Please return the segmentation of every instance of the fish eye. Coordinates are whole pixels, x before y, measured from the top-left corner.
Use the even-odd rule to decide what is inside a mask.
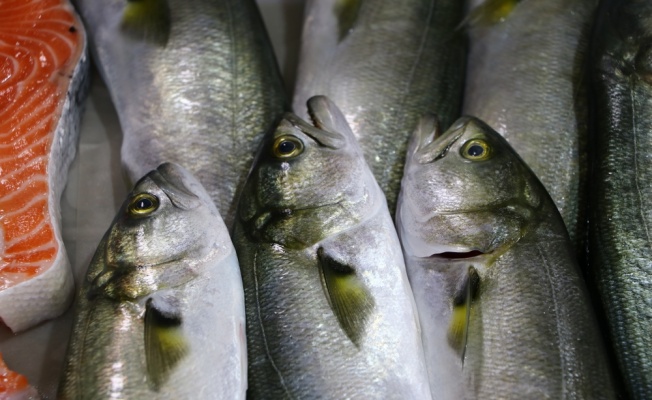
[[[462,147],[461,151],[461,155],[465,158],[469,160],[476,161],[483,161],[489,159],[491,155],[491,148],[487,142],[483,140],[479,139],[473,139],[466,142]]]
[[[302,141],[295,137],[286,135],[279,137],[275,140],[273,144],[272,151],[273,155],[278,158],[291,158],[296,156],[302,153],[304,148]]]
[[[128,209],[129,214],[133,216],[144,216],[149,214],[155,211],[159,206],[159,200],[157,197],[147,193],[142,193],[137,195],[133,198],[129,204]]]

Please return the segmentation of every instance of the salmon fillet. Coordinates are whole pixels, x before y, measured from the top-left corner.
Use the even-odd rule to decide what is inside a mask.
[[[87,91],[88,66],[85,33],[79,20],[67,0],[0,0],[0,319],[14,332],[26,329],[44,320],[57,316],[67,309],[72,298],[74,282],[63,244],[60,226],[60,198],[66,179],[69,165],[75,154],[82,103]]]

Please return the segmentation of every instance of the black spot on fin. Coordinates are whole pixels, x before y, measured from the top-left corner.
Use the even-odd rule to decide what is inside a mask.
[[[157,391],[168,378],[170,373],[178,363],[187,353],[189,349],[181,328],[182,321],[178,306],[173,302],[155,301],[151,298],[147,300],[144,321],[145,328],[144,333],[147,374],[151,387]]]
[[[457,350],[463,363],[468,339],[469,324],[472,301],[476,298],[480,283],[480,278],[475,268],[470,266],[467,273],[464,278],[453,299],[453,309],[450,326],[448,332],[448,340],[450,345]]]
[[[165,46],[169,40],[171,25],[170,9],[167,0],[127,0],[121,23],[121,30],[126,34],[136,40],[141,40]]]
[[[334,9],[333,10],[337,18],[338,26],[338,41],[340,42],[344,39],[354,26],[358,16],[362,0],[337,0],[334,5]]]
[[[353,268],[334,259],[325,254],[323,248],[318,248],[318,258],[323,285],[331,307],[345,333],[354,344],[359,347],[369,318],[375,306],[375,302],[371,294],[357,275]]]

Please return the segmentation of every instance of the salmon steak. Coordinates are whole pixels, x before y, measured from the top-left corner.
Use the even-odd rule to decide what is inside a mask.
[[[87,92],[88,62],[85,33],[79,20],[68,0],[0,0],[0,319],[14,332],[24,330],[45,320],[56,317],[68,308],[73,297],[74,283],[71,269],[63,244],[60,223],[60,199],[67,177],[68,168],[76,152],[82,103]]]
[[[26,377],[8,368],[8,366],[4,363],[1,353],[0,356],[0,399],[7,400],[32,399],[37,397],[38,395],[37,391],[29,385]]]

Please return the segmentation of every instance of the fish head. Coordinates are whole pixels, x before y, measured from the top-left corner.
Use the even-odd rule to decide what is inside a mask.
[[[165,163],[149,173],[137,182],[118,212],[105,238],[106,242],[105,259],[108,266],[115,269],[129,269],[156,266],[181,260],[191,264],[206,257],[208,253],[222,247],[228,240],[228,232],[208,194],[198,180],[182,167],[172,163]]]
[[[408,255],[420,257],[439,255],[491,253],[518,240],[536,216],[533,211],[541,204],[540,185],[527,166],[501,136],[482,121],[471,117],[462,117],[446,132],[440,135],[436,116],[425,116],[421,121],[409,145],[397,214],[397,224],[404,248]]]
[[[313,123],[306,122],[290,112],[285,114],[278,125],[266,137],[259,151],[240,199],[238,217],[252,238],[277,243],[296,248],[304,248],[337,231],[345,229],[360,221],[365,214],[364,210],[378,201],[378,196],[371,196],[370,192],[377,194],[379,189],[365,162],[360,148],[350,128],[340,110],[325,96],[315,96],[308,101],[308,110]]]
[[[614,72],[618,78],[626,77],[635,82],[640,80],[648,84],[639,86],[647,89],[652,83],[652,5],[646,2],[623,2],[613,1],[604,5],[606,12],[600,12],[597,18],[596,25],[601,27],[600,31],[596,33],[596,37],[594,49],[594,58],[599,72],[608,76]]]

